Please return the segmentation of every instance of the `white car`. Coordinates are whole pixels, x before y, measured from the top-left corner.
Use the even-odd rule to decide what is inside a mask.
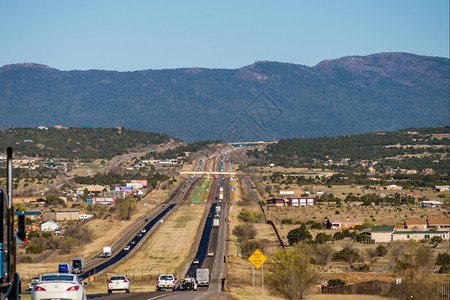
[[[125,251],[129,251],[130,249],[130,245],[126,245],[124,248]]]
[[[156,286],[156,290],[159,291],[170,289],[175,290],[176,283],[176,279],[174,275],[170,274],[161,274],[158,278],[157,284]]]
[[[210,257],[214,256],[214,252],[213,251],[209,251],[208,253],[208,257]]]
[[[39,280],[39,277],[33,277],[31,281],[28,286],[30,291],[31,290],[33,289],[33,288]]]
[[[69,273],[50,273],[48,274],[44,274],[40,276],[39,281],[35,285],[31,291],[31,300],[56,299],[87,300],[86,293],[83,285],[86,285],[81,283],[77,275]]]
[[[108,294],[115,290],[125,290],[127,294],[128,293],[130,292],[130,280],[124,275],[112,275],[107,281]]]

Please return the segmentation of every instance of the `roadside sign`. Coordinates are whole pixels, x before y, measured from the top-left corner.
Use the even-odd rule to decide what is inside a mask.
[[[267,257],[258,249],[257,249],[249,256],[248,260],[253,264],[256,269],[258,269],[264,264],[267,259]]]

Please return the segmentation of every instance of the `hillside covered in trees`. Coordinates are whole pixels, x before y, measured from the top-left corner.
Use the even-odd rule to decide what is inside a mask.
[[[267,145],[265,151],[255,150],[247,150],[247,155],[256,158],[259,165],[266,165],[270,163],[286,167],[321,167],[325,165],[332,169],[344,169],[355,163],[365,162],[367,167],[372,165],[376,170],[382,171],[388,168],[398,169],[419,170],[430,168],[436,173],[448,176],[449,152],[449,138],[450,126],[441,126],[443,127],[409,129],[391,132],[372,133],[352,136],[328,137],[304,139],[297,138],[281,140],[279,142]]]
[[[0,145],[3,145],[5,149],[9,146],[13,147],[16,156],[26,156],[33,157],[37,156],[48,158],[91,159],[110,159],[115,156],[127,153],[128,151],[168,142],[172,139],[169,135],[134,130],[122,128],[75,128],[75,127],[59,129],[53,127],[42,129],[27,127],[20,128],[11,128],[4,130],[0,130]]]

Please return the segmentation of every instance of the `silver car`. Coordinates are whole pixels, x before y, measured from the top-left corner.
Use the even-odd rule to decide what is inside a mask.
[[[130,280],[124,275],[112,275],[107,281],[108,294],[109,293],[110,293],[117,290],[123,290],[127,292],[125,293],[130,293]]]

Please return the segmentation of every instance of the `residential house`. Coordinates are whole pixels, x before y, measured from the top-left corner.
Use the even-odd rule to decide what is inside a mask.
[[[418,204],[418,206],[423,207],[437,207],[442,205],[443,203],[439,201],[420,201]]]
[[[392,241],[392,234],[394,233],[395,227],[396,226],[385,225],[383,226],[376,226],[372,227],[371,234],[371,239],[376,243],[387,243]]]
[[[38,202],[36,201],[42,197],[13,197],[13,204],[33,203],[36,202]]]
[[[71,210],[69,211],[54,211],[46,212],[45,217],[46,219],[51,220],[61,221],[62,220],[78,220],[79,218],[79,211]]]
[[[435,236],[439,236],[444,239],[448,239],[449,235],[449,231],[420,231],[410,230],[408,231],[395,231],[392,235],[392,241],[405,240],[429,240]]]
[[[401,190],[402,188],[402,187],[395,185],[391,185],[387,186],[380,186],[379,189],[382,190]]]
[[[448,185],[443,185],[441,186],[435,186],[435,188],[433,190],[437,192],[448,191],[450,190],[450,186]]]
[[[364,224],[362,219],[352,219],[346,218],[348,219],[329,219],[326,223],[325,227],[329,229],[334,229],[338,230],[354,228],[355,226]]]
[[[437,229],[438,230],[446,229],[447,231],[450,227],[450,219],[448,218],[428,218],[427,221],[429,227],[433,227]]]
[[[296,198],[288,198],[288,205],[291,206],[314,206],[316,203],[316,198],[314,197],[300,197]]]
[[[280,206],[286,206],[287,204],[287,199],[279,198],[273,198],[268,200],[265,202],[269,205]]]
[[[41,227],[41,231],[48,231],[52,232],[56,231],[59,227],[57,222],[51,220],[46,222],[45,222],[40,225]]]
[[[405,220],[404,224],[406,229],[422,230],[426,230],[428,225],[428,224],[426,219],[412,219],[410,220]]]

